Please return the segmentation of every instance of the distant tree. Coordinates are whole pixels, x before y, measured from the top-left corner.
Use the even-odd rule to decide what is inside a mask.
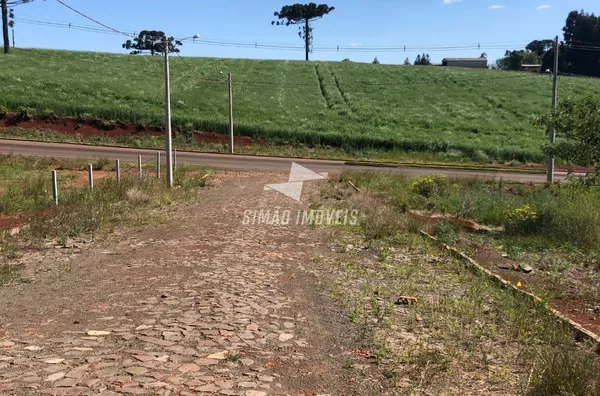
[[[568,15],[564,29],[564,43],[567,47],[560,51],[559,58],[562,55],[564,59],[561,63],[564,65],[563,71],[574,74],[589,76],[600,77],[600,51],[592,49],[600,46],[600,17],[581,11],[573,11]]]
[[[411,65],[411,63],[408,57],[404,60],[403,66],[404,65]]]
[[[494,69],[501,70],[508,70],[507,65],[507,59],[508,58],[504,57],[496,60],[493,66]]]
[[[414,63],[414,65],[431,65],[431,62],[429,54],[425,54],[425,53],[421,56],[422,55],[418,55]]]
[[[348,58],[346,58],[341,61],[343,62],[353,62]]]
[[[522,53],[521,60],[521,64],[523,65],[525,64],[529,65],[536,64],[534,65],[540,64],[541,60],[539,56],[536,54],[532,52],[528,51],[523,51]]]
[[[380,63],[377,57],[375,57],[372,63],[373,64],[380,64]]]
[[[487,59],[487,55],[488,56],[486,52],[483,52],[480,57],[481,58]]]
[[[152,31],[144,30],[139,33],[139,35],[132,40],[127,40],[122,46],[123,49],[131,50],[131,54],[140,54],[149,51],[151,55],[164,54],[167,38],[164,32],[153,30]],[[176,47],[183,45],[182,42],[170,37],[168,40],[168,49],[169,53],[179,53],[180,49]]]
[[[526,46],[526,50],[530,51],[534,53],[541,58],[545,55],[544,54],[553,48],[554,40],[548,39],[543,40],[535,40],[531,42]]]
[[[4,49],[4,53],[6,54],[10,53],[10,49],[9,28],[14,26],[14,10],[12,9],[9,10],[9,7],[14,7],[23,4],[29,3],[35,0],[0,0],[0,4],[2,16],[2,28]]]
[[[309,61],[309,55],[312,51],[313,31],[311,24],[312,22],[318,20],[336,9],[325,4],[318,5],[314,3],[304,4],[297,3],[292,5],[283,6],[280,12],[274,12],[274,16],[279,18],[280,21],[272,21],[272,25],[283,25],[287,26],[292,25],[300,25],[298,35],[304,40],[305,46],[306,61]]]
[[[510,70],[517,71],[522,70],[522,64],[539,64],[541,61],[538,55],[530,51],[517,50],[519,51],[506,51],[504,58],[499,59],[496,61],[495,68],[502,70]]]
[[[559,72],[596,77],[600,77],[600,52],[593,49],[600,47],[600,17],[582,10],[570,12],[563,27],[564,41],[559,44]],[[519,56],[520,64],[529,63],[542,64],[541,71],[553,70],[555,56],[554,41],[549,39],[531,41],[526,47],[526,51],[507,51],[507,55],[496,62],[496,66],[505,70],[519,70]]]

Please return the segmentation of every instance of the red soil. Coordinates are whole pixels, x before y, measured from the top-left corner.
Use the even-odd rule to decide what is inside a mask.
[[[129,124],[121,122],[111,122],[89,119],[79,119],[68,117],[59,118],[52,116],[26,116],[16,113],[9,113],[0,117],[0,128],[15,127],[26,129],[46,129],[65,134],[77,135],[83,137],[91,137],[100,136],[116,138],[124,136],[161,136],[164,132],[163,128],[149,127],[138,124]],[[210,144],[229,144],[229,138],[228,134],[204,131],[196,131],[191,134],[199,144],[205,143]],[[252,138],[245,136],[234,136],[234,145],[241,146],[265,145],[267,141],[263,139]],[[555,170],[566,172],[570,171],[580,173],[593,172],[594,168],[571,165],[557,165]],[[528,170],[546,170],[546,164],[522,164],[510,168]],[[486,166],[497,168],[507,168],[501,164],[490,164]]]
[[[10,113],[0,118],[0,128],[13,127],[17,127],[25,129],[46,129],[65,134],[75,135],[83,137],[93,137],[97,136],[112,137],[112,138],[126,136],[161,136],[164,132],[163,128],[149,127],[140,125],[117,122],[108,122],[97,120],[84,119],[48,117],[37,116],[31,117],[23,116],[16,113]],[[228,135],[214,132],[197,131],[192,133],[195,139],[198,143],[213,143],[228,144],[229,140]],[[236,136],[233,143],[239,146],[263,145],[267,142],[262,139],[256,139],[244,136]]]
[[[545,280],[534,273],[527,274],[511,269],[507,269],[499,268],[499,266],[511,266],[518,269],[518,263],[504,257],[496,250],[492,248],[473,244],[476,249],[475,254],[471,257],[481,265],[515,285],[520,282],[522,289],[532,292],[532,286],[536,286],[543,290],[548,290]],[[600,315],[589,310],[590,305],[574,294],[568,292],[568,296],[564,298],[554,299],[549,302],[550,306],[588,330],[596,334],[600,334]]]
[[[79,171],[65,170],[61,170],[60,173],[62,175],[68,174],[69,175],[74,175],[75,177],[74,179],[68,180],[60,184],[65,187],[80,187],[88,185],[88,175],[87,171]],[[113,172],[103,171],[94,171],[93,176],[95,181],[106,177],[114,174]],[[123,168],[121,172],[126,172]]]
[[[29,223],[33,220],[34,217],[45,216],[52,216],[56,213],[56,208],[50,208],[42,211],[26,212],[19,213],[12,215],[0,215],[0,230],[11,230],[20,227]]]

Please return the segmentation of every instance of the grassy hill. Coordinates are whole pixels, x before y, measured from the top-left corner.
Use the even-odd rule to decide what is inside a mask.
[[[313,62],[196,58],[181,58],[174,56],[171,63],[173,116],[173,125],[181,130],[227,131],[227,72],[233,73],[234,113],[237,134],[288,142],[333,146],[352,149],[368,147],[421,151],[450,152],[459,157],[481,150],[492,158],[542,161],[540,147],[545,140],[544,131],[531,125],[535,117],[548,111],[551,101],[551,78],[547,75],[450,68],[375,65],[344,62]],[[16,50],[13,55],[0,57],[0,104],[11,110],[27,108],[63,116],[79,116],[159,126],[164,123],[163,58],[155,57],[44,50]],[[560,77],[558,97],[592,95],[600,95],[600,80]]]

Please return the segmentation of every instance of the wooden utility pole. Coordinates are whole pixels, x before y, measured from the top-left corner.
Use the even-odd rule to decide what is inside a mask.
[[[12,30],[12,45],[13,49],[16,48],[15,39],[15,35],[14,28],[10,30]]]
[[[8,13],[7,0],[0,0],[1,5],[2,19],[3,41],[4,49],[4,53],[6,54],[10,53],[10,46],[8,26]]]

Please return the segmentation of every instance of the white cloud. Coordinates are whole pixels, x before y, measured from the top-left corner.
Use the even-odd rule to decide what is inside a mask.
[[[362,43],[358,42],[354,42],[350,43],[350,46],[354,47],[358,47],[362,46]]]
[[[506,7],[503,5],[492,5],[488,8],[491,10],[493,10],[502,9]]]
[[[541,5],[537,7],[537,10],[542,10],[550,8],[551,6],[547,4],[543,4],[545,5]]]
[[[443,4],[448,5],[459,3],[460,3],[464,0],[443,0]]]

